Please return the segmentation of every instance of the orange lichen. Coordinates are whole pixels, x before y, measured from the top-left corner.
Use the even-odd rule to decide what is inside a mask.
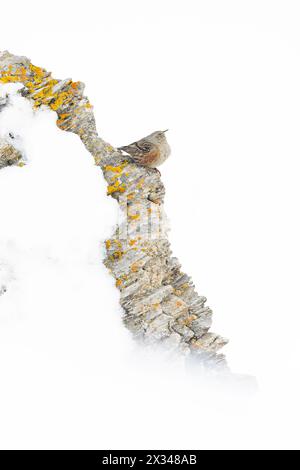
[[[133,263],[131,266],[131,272],[137,272],[140,268],[141,267],[137,264],[139,263]]]
[[[71,85],[72,88],[76,90],[78,89],[80,82],[72,82]]]
[[[195,315],[191,315],[187,317],[183,320],[179,322],[186,326],[189,326],[193,321],[197,319],[197,316]]]
[[[122,275],[116,279],[116,285],[119,287],[124,287],[124,283],[127,279],[128,281],[128,275],[124,274]]]
[[[120,240],[116,239],[112,240],[112,241],[118,248],[122,248],[122,244]]]

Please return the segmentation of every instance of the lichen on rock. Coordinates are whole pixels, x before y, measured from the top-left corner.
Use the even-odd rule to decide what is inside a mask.
[[[57,125],[60,129],[77,134],[93,157],[96,165],[100,167],[107,182],[107,194],[118,202],[124,217],[112,236],[106,242],[106,255],[104,263],[116,280],[116,285],[120,292],[120,302],[124,312],[124,323],[136,338],[149,344],[163,344],[185,354],[197,355],[202,362],[226,365],[224,356],[216,353],[228,342],[224,338],[209,332],[212,320],[212,311],[206,305],[206,298],[197,294],[193,282],[189,276],[182,272],[178,259],[173,257],[168,238],[168,227],[163,207],[165,188],[157,171],[136,165],[113,147],[98,136],[92,106],[83,94],[84,86],[81,82],[74,82],[70,79],[61,80],[55,79],[45,69],[32,65],[28,58],[15,56],[3,51],[0,55],[0,83],[20,83],[24,86],[18,92],[31,101],[35,109],[45,105],[57,113]],[[8,148],[6,142],[0,142],[0,168],[12,161],[16,164],[20,159],[20,152]]]

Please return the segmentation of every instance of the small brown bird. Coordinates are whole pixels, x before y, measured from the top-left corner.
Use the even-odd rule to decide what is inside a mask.
[[[151,168],[155,168],[161,165],[170,156],[171,150],[169,145],[166,139],[165,133],[167,130],[163,131],[156,131],[140,140],[133,143],[127,146],[119,147],[118,150],[124,151],[130,155],[132,159],[136,164]]]

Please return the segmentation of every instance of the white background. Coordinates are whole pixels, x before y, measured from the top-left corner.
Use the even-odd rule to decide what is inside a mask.
[[[58,420],[39,420],[33,397],[30,412],[24,412],[25,405],[16,390],[13,400],[6,402],[1,437],[3,447],[31,447],[190,448],[299,448],[298,430],[299,412],[299,339],[300,317],[299,277],[300,263],[299,187],[300,125],[300,7],[298,1],[200,1],[111,1],[59,2],[54,0],[45,6],[40,1],[12,2],[1,5],[0,49],[30,57],[33,63],[51,70],[56,78],[71,77],[86,83],[86,92],[94,106],[100,136],[116,146],[125,144],[157,129],[170,128],[168,136],[172,149],[172,158],[160,169],[167,189],[166,210],[173,228],[170,236],[174,252],[193,279],[200,294],[205,295],[214,311],[213,330],[229,338],[230,342],[225,350],[232,372],[256,376],[259,388],[257,394],[226,410],[212,399],[211,410],[189,390],[195,401],[192,407],[182,411],[182,420],[171,415],[173,406],[150,416],[147,412],[147,397],[139,397],[144,414],[131,403],[129,411],[122,401],[123,386],[113,391],[114,403],[105,403],[101,393],[90,402],[86,388],[65,416],[65,404],[54,408]],[[96,403],[118,409],[109,423],[109,415],[104,422],[94,408]],[[60,380],[52,370],[53,387]],[[154,389],[163,392],[164,388],[158,381]],[[91,402],[87,415],[82,403]],[[29,377],[27,395],[31,394]],[[14,417],[14,426],[10,420],[11,412]]]

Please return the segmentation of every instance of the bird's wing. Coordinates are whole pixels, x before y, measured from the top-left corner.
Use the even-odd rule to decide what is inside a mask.
[[[142,154],[146,154],[152,150],[153,146],[150,142],[144,139],[141,140],[133,143],[127,146],[120,147],[119,150],[122,150],[126,152],[133,157],[136,157]]]
[[[149,141],[145,139],[141,139],[141,140],[135,143],[136,146],[141,152],[146,153],[150,152],[152,150],[153,146]]]
[[[127,146],[119,147],[118,150],[121,150],[127,153],[133,157],[141,153],[141,152],[140,148],[139,150],[135,143]]]

